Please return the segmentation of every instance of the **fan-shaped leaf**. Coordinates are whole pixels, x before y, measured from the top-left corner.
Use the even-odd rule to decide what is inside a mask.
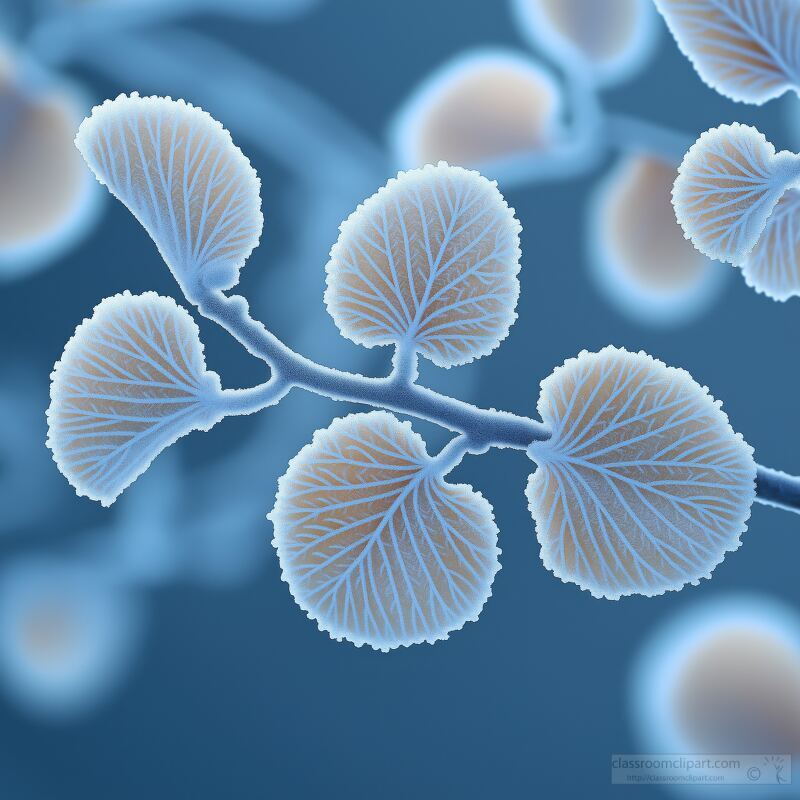
[[[689,59],[704,82],[721,94],[735,100],[759,105],[800,85],[800,5],[794,0],[655,0],[656,6],[663,16],[680,49]]]
[[[208,430],[222,415],[219,376],[206,370],[198,328],[188,313],[172,300],[151,292],[136,296],[127,292],[104,300],[94,310],[93,317],[79,325],[52,374],[48,445],[59,468],[79,494],[108,505],[143,472],[159,452],[193,429]]]
[[[419,436],[389,413],[378,411],[347,416],[315,434],[313,442],[300,452],[279,482],[276,504],[270,516],[275,526],[275,540],[283,574],[298,604],[334,638],[385,650],[399,646],[441,639],[476,618],[489,595],[494,574],[498,569],[495,526],[490,505],[468,486],[445,483]]]
[[[608,347],[598,353],[584,353],[570,360],[543,381],[537,409],[552,432],[552,439],[530,445],[529,456],[539,464],[526,489],[545,565],[564,581],[573,582],[597,596],[615,599],[628,594],[656,595],[708,576],[728,551],[738,548],[755,493],[755,465],[750,447],[732,430],[718,403],[683,370],[670,368],[647,355]]]
[[[196,286],[227,289],[238,283],[239,271],[258,242],[263,225],[259,179],[247,159],[233,143],[228,132],[207,113],[180,100],[157,97],[140,97],[134,93],[130,97],[123,95],[96,108],[80,127],[75,143],[100,182],[122,201],[147,230],[184,291],[190,295]]]
[[[343,336],[366,346],[398,344],[412,346],[439,366],[447,367],[465,363],[492,351],[507,334],[515,318],[514,311],[519,292],[519,224],[494,183],[475,172],[441,163],[400,174],[364,203],[343,223],[329,263],[326,304]]]
[[[781,198],[767,221],[765,228],[758,242],[743,266],[744,277],[750,286],[776,300],[784,301],[793,296],[800,296],[800,191],[790,188]]]
[[[697,249],[711,258],[741,265],[757,242],[772,210],[788,184],[797,177],[797,157],[787,152],[776,153],[772,144],[755,128],[735,123],[705,131],[685,155],[673,188],[673,203],[678,221]]]

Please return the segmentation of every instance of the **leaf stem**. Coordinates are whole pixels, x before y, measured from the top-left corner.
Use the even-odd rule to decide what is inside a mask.
[[[687,133],[673,130],[662,125],[623,114],[606,113],[604,119],[604,135],[609,147],[619,151],[632,151],[656,155],[677,166],[697,138]]]
[[[288,394],[293,386],[275,371],[271,377],[266,383],[247,389],[226,389],[219,394],[223,405],[225,416],[249,415],[270,406],[275,405]]]
[[[398,383],[407,385],[412,384],[417,380],[418,374],[418,355],[414,343],[409,341],[404,341],[396,347],[393,359],[393,368],[390,378],[394,381]]]
[[[438,475],[445,475],[454,469],[462,460],[466,453],[470,451],[472,447],[472,442],[469,436],[462,434],[450,440],[431,461],[429,468]]]

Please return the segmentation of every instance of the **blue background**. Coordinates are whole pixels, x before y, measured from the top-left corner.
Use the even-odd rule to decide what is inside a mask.
[[[444,643],[381,654],[332,641],[299,611],[280,577],[267,520],[255,520],[264,555],[248,580],[218,589],[184,579],[149,592],[150,625],[143,650],[121,690],[85,717],[62,725],[32,719],[0,696],[0,796],[15,800],[168,797],[215,798],[314,797],[629,797],[635,791],[609,785],[611,753],[638,752],[627,701],[630,666],[639,644],[658,623],[706,598],[732,590],[757,590],[799,605],[797,517],[756,505],[742,549],[728,557],[709,581],[663,597],[605,602],[558,581],[543,569],[523,490],[531,465],[521,452],[495,452],[465,460],[454,477],[474,484],[492,502],[501,531],[502,567],[481,618]],[[722,400],[734,426],[755,447],[759,462],[799,473],[796,348],[798,301],[778,304],[756,294],[734,273],[720,299],[701,319],[677,329],[652,329],[630,322],[606,303],[589,278],[585,255],[586,198],[610,163],[582,179],[516,188],[506,193],[524,227],[519,319],[499,351],[475,365],[432,377],[436,385],[485,405],[533,415],[540,380],[567,357],[611,343],[648,353],[686,370]],[[273,25],[205,17],[190,23],[311,90],[377,142],[384,140],[388,119],[414,86],[449,57],[473,46],[496,44],[527,50],[504,3],[473,0],[328,0],[306,15]],[[102,297],[127,289],[178,292],[146,235],[121,205],[108,202],[95,232],[46,271],[0,288],[0,364],[27,364],[41,379],[29,401],[42,415],[41,436],[28,447],[43,449],[47,375],[74,327]],[[366,370],[384,369],[389,355],[366,355],[342,341],[322,308],[324,254],[335,238],[337,221],[378,183],[318,214],[319,199],[335,181],[336,165],[309,185],[249,144],[244,145],[262,177],[266,224],[262,246],[250,260],[242,286],[260,316],[291,344],[305,333],[310,355]],[[231,505],[256,497],[266,515],[286,459],[344,407],[292,394],[280,411],[285,436],[275,452],[259,418],[233,419],[177,444],[188,510],[197,502]],[[756,124],[781,149],[796,143],[790,126],[794,97],[758,108],[731,103],[705,87],[660,24],[657,53],[636,78],[603,96],[605,106],[691,133],[731,120]],[[40,526],[22,526],[0,541],[0,559],[61,548],[114,517],[57,482],[55,509]],[[261,380],[259,366],[210,325],[200,322],[209,361],[231,387]],[[97,99],[138,88],[170,92],[168,74],[160,87],[137,85],[136,65],[117,64],[112,78],[97,69],[70,70]],[[264,445],[224,481],[193,485],[191,478],[260,433]],[[636,798],[665,796],[660,789],[635,789]]]

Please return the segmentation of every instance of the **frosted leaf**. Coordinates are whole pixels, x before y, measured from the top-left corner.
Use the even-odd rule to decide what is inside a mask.
[[[367,644],[385,651],[398,646],[443,639],[466,622],[476,620],[488,596],[498,566],[496,540],[497,530],[490,505],[469,486],[445,483],[419,436],[389,413],[378,411],[347,416],[315,434],[314,439],[293,459],[286,474],[280,479],[275,508],[270,514],[283,576],[300,607],[336,640],[346,639],[357,645]]]
[[[611,83],[627,77],[640,65],[651,50],[655,39],[654,13],[648,0],[513,0],[512,7],[520,29],[529,37],[536,48],[551,55],[561,63],[586,72],[589,77],[602,83]]]
[[[679,224],[698,250],[711,258],[741,265],[756,244],[770,214],[797,169],[797,156],[784,152],[776,154],[773,145],[755,128],[735,123],[705,131],[686,154],[680,167],[673,191],[673,203]]]
[[[217,374],[206,370],[198,328],[188,313],[171,299],[149,292],[138,296],[127,292],[104,300],[94,310],[93,316],[79,325],[52,374],[51,403],[47,413],[49,429],[48,445],[59,468],[79,494],[109,505],[146,469],[159,452],[192,430],[207,430],[223,415],[219,401],[220,383]]]
[[[800,5],[794,0],[675,0],[655,0],[656,6],[663,16],[680,49],[689,59],[704,82],[719,93],[734,100],[760,105],[800,85]]]
[[[748,285],[776,300],[784,301],[793,296],[800,296],[800,191],[790,188],[781,198],[767,221],[766,226],[757,244],[743,265],[743,273]]]
[[[441,163],[400,174],[361,205],[343,224],[328,265],[326,304],[343,336],[366,346],[399,344],[411,346],[441,367],[463,364],[490,352],[506,337],[515,317],[514,311],[519,293],[519,224],[494,183],[475,172]]]
[[[239,281],[239,271],[258,242],[263,227],[259,179],[245,156],[233,143],[227,131],[207,113],[180,100],[157,97],[140,97],[134,93],[130,97],[122,95],[95,108],[79,129],[75,143],[100,182],[124,203],[150,234],[183,290],[191,297],[195,288],[229,289]]]
[[[565,582],[573,582],[597,596],[615,599],[628,594],[656,595],[708,576],[728,551],[737,549],[755,494],[756,467],[750,447],[731,428],[719,404],[683,370],[671,368],[645,354],[608,347],[597,353],[585,353],[568,361],[542,382],[538,409],[553,438],[530,445],[528,453],[538,466],[526,489],[544,564]]]
[[[495,162],[515,155],[547,150],[558,137],[561,106],[560,90],[554,78],[533,59],[500,49],[487,49],[461,55],[436,70],[412,95],[401,110],[393,126],[394,145],[403,166],[417,167],[443,159],[454,163],[473,166]]]

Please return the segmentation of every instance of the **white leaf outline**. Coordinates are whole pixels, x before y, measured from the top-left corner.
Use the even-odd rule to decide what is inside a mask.
[[[275,507],[270,513],[282,575],[297,603],[331,638],[386,651],[402,646],[445,639],[469,621],[476,621],[490,593],[494,576],[499,569],[496,527],[491,505],[470,486],[445,482],[411,425],[382,410],[342,417],[315,433],[312,441],[295,456],[278,485]],[[315,506],[318,492],[325,491],[337,498],[348,492],[354,495],[348,499]],[[337,514],[350,514],[349,509],[367,506],[375,513],[340,520]],[[371,480],[352,484],[342,467],[353,468]],[[469,577],[446,568],[455,552]],[[450,526],[451,514],[457,514],[466,525],[460,532]],[[345,570],[324,571],[354,553]],[[354,462],[346,454],[357,451],[362,461]],[[332,543],[340,535],[347,539],[341,544]],[[430,521],[430,529],[419,525],[423,520]],[[367,431],[378,443],[363,437]],[[337,528],[326,527],[331,523],[342,524]],[[370,603],[358,603],[368,596]],[[376,457],[390,462],[381,464]]]
[[[75,144],[100,183],[122,202],[150,235],[185,294],[190,297],[201,286],[210,289],[230,289],[239,281],[239,272],[258,243],[263,227],[259,177],[223,125],[197,106],[167,97],[141,97],[135,92],[128,96],[123,94],[94,108],[78,129]]]
[[[206,369],[199,329],[187,311],[168,298],[151,291],[137,296],[127,291],[100,301],[90,317],[78,326],[51,373],[51,402],[47,411],[49,448],[57,465],[79,496],[86,496],[108,506],[143,473],[161,451],[193,430],[209,430],[224,414],[219,375]]]
[[[656,7],[664,18],[680,50],[689,60],[704,83],[722,95],[736,101],[759,105],[780,96],[790,89],[797,92],[800,81],[800,6],[789,0],[655,0]],[[719,38],[711,38],[715,32]]]
[[[703,133],[684,156],[673,187],[672,198],[677,220],[696,248],[710,258],[741,266],[757,242],[771,213],[797,169],[798,157],[785,151],[777,154],[774,147],[756,128],[738,123],[713,128]]]
[[[363,346],[390,345],[411,347],[440,367],[464,364],[493,351],[507,335],[516,317],[515,309],[519,294],[520,225],[494,183],[475,172],[443,163],[401,173],[364,202],[342,224],[328,264],[325,303],[343,336]],[[461,218],[474,208],[478,211],[465,221]]]
[[[755,290],[781,302],[800,295],[800,190],[790,188],[780,199],[768,220],[759,240],[742,267],[744,277],[748,285]]]
[[[752,449],[731,427],[719,403],[685,371],[669,367],[645,353],[633,353],[610,345],[597,353],[584,352],[567,361],[543,381],[537,410],[553,432],[550,440],[533,443],[527,451],[538,467],[525,488],[545,566],[564,582],[575,583],[595,596],[613,599],[632,594],[652,596],[707,578],[728,552],[738,549],[754,499],[756,469]],[[616,413],[608,425],[602,419],[609,407]],[[629,426],[631,438],[614,441]],[[675,454],[681,446],[689,448],[678,458]],[[620,461],[608,461],[616,454],[624,454]],[[698,486],[702,494],[686,494]],[[581,394],[588,387],[588,399]]]

